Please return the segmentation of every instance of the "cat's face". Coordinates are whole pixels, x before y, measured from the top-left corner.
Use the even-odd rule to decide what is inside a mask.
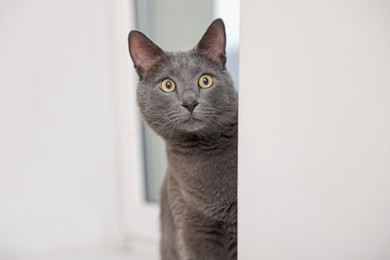
[[[224,131],[237,121],[237,99],[232,80],[225,67],[225,37],[224,26],[222,20],[217,20],[212,23],[199,43],[193,50],[186,52],[169,53],[162,50],[142,34],[136,31],[131,32],[129,36],[130,53],[140,78],[137,90],[137,101],[145,120],[157,134],[168,140],[184,134],[201,135],[210,135]]]

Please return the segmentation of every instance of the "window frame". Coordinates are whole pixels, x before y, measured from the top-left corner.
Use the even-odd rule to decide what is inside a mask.
[[[112,6],[115,16],[112,34],[114,45],[108,46],[112,51],[112,55],[111,59],[113,80],[113,94],[114,102],[118,116],[118,128],[119,136],[118,143],[119,147],[118,156],[118,197],[123,239],[121,245],[134,255],[151,259],[158,259],[159,255],[159,208],[158,203],[153,203],[147,202],[145,198],[144,161],[141,122],[140,113],[136,103],[136,89],[138,78],[133,68],[128,51],[127,41],[125,37],[136,25],[135,6],[134,0],[117,1]]]

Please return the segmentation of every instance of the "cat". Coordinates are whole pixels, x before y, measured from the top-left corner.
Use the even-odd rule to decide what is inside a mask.
[[[160,251],[162,260],[226,260],[237,259],[237,137],[238,115],[238,96],[229,73],[226,68],[226,41],[225,26],[222,19],[217,19],[211,23],[201,39],[193,49],[186,52],[165,52],[142,33],[134,30],[129,33],[128,41],[130,55],[139,78],[137,89],[137,102],[144,119],[149,126],[165,140],[168,163],[167,171],[161,190],[161,236]]]

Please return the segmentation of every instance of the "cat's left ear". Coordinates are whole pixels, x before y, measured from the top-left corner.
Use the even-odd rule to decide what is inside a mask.
[[[226,54],[225,50],[226,46],[226,38],[225,27],[224,23],[222,19],[217,19],[213,21],[206,31],[199,43],[197,44],[196,49],[203,55],[209,59],[222,65],[225,66],[226,62]]]

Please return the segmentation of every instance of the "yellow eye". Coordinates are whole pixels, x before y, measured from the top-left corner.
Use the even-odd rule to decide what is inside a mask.
[[[176,83],[172,80],[168,78],[166,79],[164,79],[161,84],[161,88],[163,91],[168,93],[174,91],[176,87]]]
[[[206,89],[206,88],[210,88],[212,86],[213,82],[213,80],[211,76],[207,74],[202,74],[204,75],[200,76],[198,83],[200,87]]]

